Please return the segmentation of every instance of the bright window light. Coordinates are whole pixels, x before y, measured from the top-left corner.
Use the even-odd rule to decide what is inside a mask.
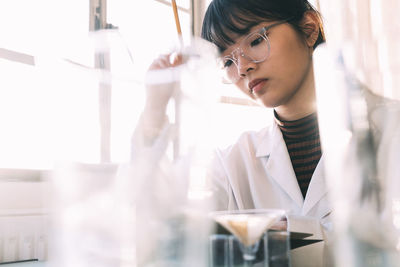
[[[0,69],[3,74],[0,84],[0,123],[2,130],[0,136],[0,168],[37,169],[50,169],[59,160],[69,160],[87,162],[99,162],[101,137],[100,128],[100,114],[110,105],[111,136],[110,149],[112,162],[117,163],[129,160],[130,152],[130,138],[143,106],[145,90],[143,86],[144,75],[149,65],[156,56],[176,49],[179,43],[173,12],[170,1],[158,0],[135,1],[107,0],[107,22],[119,28],[106,36],[106,45],[110,51],[111,73],[102,73],[94,69],[94,43],[97,35],[89,34],[89,1],[75,0],[66,1],[40,0],[1,0],[0,5]],[[217,131],[215,136],[225,145],[234,141],[243,129],[258,128],[265,125],[264,110],[257,107],[232,104],[221,104],[219,112],[221,118],[235,117],[234,124],[231,119],[223,121],[232,123]],[[191,22],[190,0],[177,0],[184,44],[190,44],[192,31]],[[99,97],[99,84],[111,85],[111,103],[106,105]],[[235,99],[243,97],[235,88],[221,90],[225,96]],[[22,57],[25,63],[14,59]],[[26,64],[30,59],[34,64]]]

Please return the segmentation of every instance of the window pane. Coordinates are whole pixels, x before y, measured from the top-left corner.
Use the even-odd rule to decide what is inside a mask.
[[[0,122],[2,129],[0,136],[0,168],[48,168],[52,166],[56,151],[61,147],[68,146],[68,133],[64,132],[62,136],[58,135],[64,128],[57,127],[64,118],[65,126],[74,116],[60,116],[61,112],[72,114],[71,110],[75,110],[79,105],[79,101],[69,102],[67,98],[62,98],[65,92],[73,92],[66,82],[68,74],[55,70],[45,73],[37,67],[41,58],[54,59],[60,56],[60,51],[76,42],[79,36],[87,35],[88,29],[88,15],[89,5],[87,1],[75,0],[64,1],[44,0],[1,0],[0,5],[0,38],[3,56],[8,53],[12,59],[15,55],[28,54],[24,57],[34,59],[34,66],[0,58],[0,68],[2,75],[0,82]],[[54,82],[57,75],[58,81]]]
[[[141,1],[139,6],[136,1],[112,0],[108,0],[108,18],[109,22],[117,26],[132,52],[135,64],[145,70],[145,65],[148,65],[158,54],[172,49],[178,45],[179,41],[177,33],[173,11],[171,6],[162,3],[158,1],[152,0]],[[190,23],[190,13],[178,11],[184,42],[187,43],[190,41],[191,32]],[[177,4],[189,9],[189,0],[177,1]]]
[[[88,1],[74,0],[65,1],[43,0],[2,0],[0,3],[0,17],[1,47],[9,48],[30,54],[35,54],[41,52],[48,52],[56,49],[60,46],[66,46],[74,41],[73,36],[86,33],[88,29],[88,14],[89,6]]]
[[[173,11],[169,1],[148,0],[140,1],[108,0],[107,21],[118,27],[118,32],[106,36],[107,45],[111,50],[110,57],[111,67],[118,75],[112,79],[98,74],[94,68],[93,34],[88,36],[89,20],[89,2],[80,0],[59,1],[49,0],[1,0],[0,5],[0,16],[1,46],[11,51],[32,55],[36,63],[32,66],[0,58],[0,70],[4,75],[0,82],[0,124],[2,128],[0,135],[0,168],[52,168],[55,159],[69,159],[87,161],[99,160],[101,139],[99,114],[109,105],[99,102],[99,83],[104,79],[106,85],[111,85],[112,94],[111,99],[111,162],[128,161],[130,148],[130,138],[144,101],[144,92],[143,81],[145,72],[153,59],[160,54],[176,49],[179,43]],[[178,0],[180,21],[185,45],[190,43],[191,33],[190,0]],[[249,110],[247,117],[243,111],[244,122],[256,120],[248,120],[258,108],[251,107],[247,109],[242,105],[233,105],[221,104],[221,115],[227,110]],[[228,133],[219,129],[224,142],[229,135],[234,140],[233,129],[246,123],[237,123],[230,128],[224,127]],[[222,89],[224,96],[244,97],[237,89],[228,87]],[[80,67],[61,60],[64,57],[85,65]],[[128,51],[130,51],[133,59],[132,64]]]
[[[59,62],[63,56],[93,68],[94,52],[88,37],[89,21],[89,1],[75,0],[64,1],[44,0],[1,0],[0,5],[0,36],[1,46],[12,52],[29,54],[35,61],[34,66],[19,63],[0,58],[1,73],[6,73],[0,82],[0,122],[2,129],[0,136],[0,168],[51,168],[56,159],[69,159],[94,161],[99,158],[100,137],[99,126],[99,76],[90,70]],[[111,142],[112,161],[120,162],[129,159],[130,137],[144,99],[143,76],[152,59],[163,50],[172,49],[178,45],[178,40],[172,7],[154,0],[136,1],[108,0],[108,22],[119,27],[120,36],[116,35],[109,36],[108,44],[113,50],[110,61],[118,63],[113,65],[113,69],[124,70],[126,75],[121,79],[114,79],[112,83]],[[180,8],[179,13],[182,31],[186,42],[190,40],[190,13]],[[178,5],[184,9],[190,9],[190,1],[177,1]],[[128,49],[133,53],[134,69],[129,64]]]

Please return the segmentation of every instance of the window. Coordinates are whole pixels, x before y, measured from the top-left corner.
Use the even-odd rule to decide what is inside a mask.
[[[62,46],[66,46],[75,40],[78,35],[87,31],[87,21],[88,5],[80,1],[70,1],[65,5],[60,5],[54,1],[48,0],[5,0],[0,2],[0,27],[1,35],[0,68],[3,77],[0,82],[0,123],[2,127],[0,135],[0,168],[22,168],[29,169],[46,168],[51,165],[49,160],[53,155],[54,136],[52,132],[55,126],[53,122],[57,119],[53,108],[56,103],[53,99],[59,89],[58,83],[47,83],[49,77],[44,76],[37,68],[37,59],[41,56],[50,57],[55,54]],[[73,13],[74,20],[70,20]],[[60,79],[59,84],[64,82]]]
[[[144,95],[143,78],[147,67],[158,54],[171,50],[178,45],[178,38],[170,0],[133,1],[107,0],[107,22],[119,28],[115,35],[88,34],[89,24],[89,1],[74,0],[65,2],[61,6],[58,1],[44,0],[3,0],[0,4],[0,26],[1,30],[0,67],[3,74],[0,84],[0,123],[2,127],[0,135],[0,169],[50,169],[56,160],[71,160],[95,162],[100,160],[102,138],[100,128],[105,126],[98,121],[105,106],[109,105],[110,126],[110,162],[122,162],[129,159],[130,137],[143,104]],[[255,118],[259,109],[248,105],[247,100],[233,88],[223,90],[222,102],[235,104],[221,104],[221,116],[228,117],[233,113],[242,114],[243,122],[233,124],[229,127],[240,129],[249,124],[254,125],[257,120],[247,120],[249,116]],[[206,4],[195,2],[197,8],[202,10],[192,11],[193,0],[177,0],[184,44],[190,43],[191,33],[198,31]],[[112,77],[99,73],[94,68],[93,43],[96,38],[103,38],[111,52]],[[111,102],[105,105],[99,97],[99,87],[101,83],[112,86]],[[218,131],[221,135],[221,142],[232,142],[235,138],[231,131],[231,140],[223,131]],[[238,110],[248,110],[249,115]],[[197,14],[195,22],[192,14]]]
[[[50,169],[56,159],[71,159],[87,161],[96,161],[99,157],[99,143],[101,138],[99,132],[99,115],[98,76],[90,69],[80,68],[61,60],[63,58],[71,59],[86,66],[93,67],[93,56],[88,36],[89,20],[89,6],[88,1],[75,0],[66,2],[61,5],[56,1],[44,0],[5,0],[0,3],[1,38],[0,67],[4,75],[0,83],[0,122],[2,126],[0,137],[0,168],[23,169]],[[120,35],[109,35],[111,49],[122,50],[121,55],[113,54],[113,57],[123,56],[128,57],[127,50],[131,51],[135,63],[131,66],[128,59],[115,69],[128,66],[132,79],[118,78],[113,80],[112,111],[112,160],[117,162],[126,160],[129,156],[129,144],[134,118],[140,108],[143,91],[139,86],[146,67],[163,46],[171,47],[176,44],[177,36],[171,7],[168,1],[130,1],[108,0],[108,21],[119,28]],[[190,1],[177,1],[184,40],[190,36]]]

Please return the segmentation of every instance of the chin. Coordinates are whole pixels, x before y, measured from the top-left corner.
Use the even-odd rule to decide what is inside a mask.
[[[276,92],[270,92],[272,91],[265,93],[257,98],[257,101],[264,106],[268,108],[274,108],[278,107],[282,105],[286,102],[286,100],[285,96]]]
[[[267,99],[259,98],[258,97],[257,102],[268,108],[274,108],[279,106],[279,102],[269,98]]]

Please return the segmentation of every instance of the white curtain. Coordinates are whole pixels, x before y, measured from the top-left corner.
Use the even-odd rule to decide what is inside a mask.
[[[398,18],[398,12],[400,9],[400,0],[355,0],[351,1],[345,0],[329,1],[331,0],[317,0],[315,5],[319,7],[323,17],[328,46],[341,49],[344,53],[345,64],[359,80],[370,88],[374,92],[387,97],[400,99],[400,50],[398,49],[400,26],[400,21]]]

